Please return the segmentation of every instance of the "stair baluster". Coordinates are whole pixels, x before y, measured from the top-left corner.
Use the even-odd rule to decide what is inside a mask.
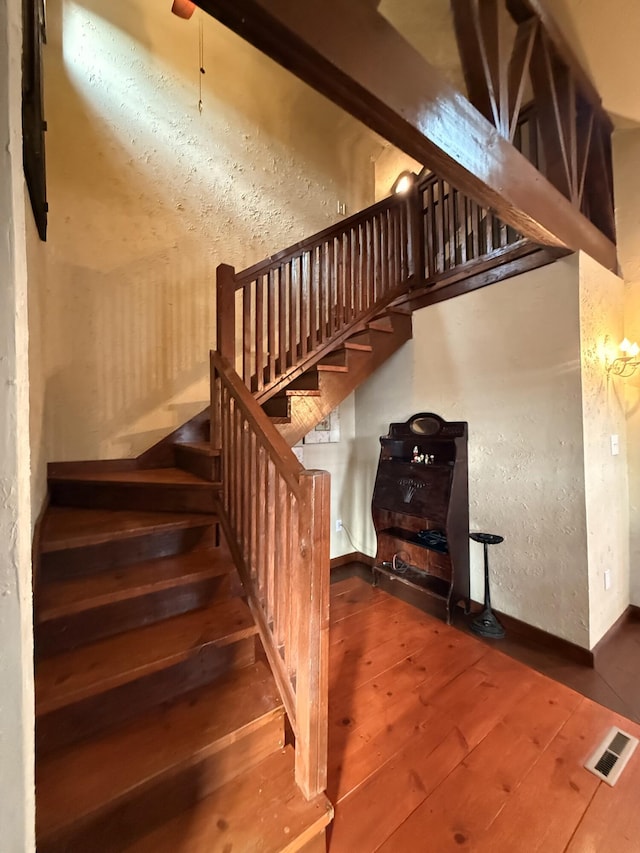
[[[211,352],[212,434],[222,453],[221,520],[296,738],[296,781],[308,799],[326,788],[328,677],[329,557],[329,473],[304,470],[286,443],[224,356]]]

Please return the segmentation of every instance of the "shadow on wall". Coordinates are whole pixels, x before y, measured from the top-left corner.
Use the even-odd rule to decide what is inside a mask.
[[[335,164],[361,142],[365,142],[367,157],[383,148],[385,143],[362,124],[204,12],[198,9],[189,21],[180,20],[170,12],[170,3],[158,5],[157,0],[135,0],[107,3],[103,0],[82,0],[78,5],[135,44],[135,49],[161,58],[164,65],[188,89],[192,105],[197,105],[199,89],[202,85],[203,114],[227,112],[239,123],[249,118],[257,134],[279,146],[284,154],[298,155],[304,163],[310,149],[316,148],[314,168],[319,168],[328,182],[335,181]],[[346,174],[352,174],[353,158],[349,156],[344,161]],[[200,75],[200,33],[202,29],[202,65],[206,74]],[[290,185],[291,196],[294,205],[299,187]],[[366,198],[359,207],[372,203]],[[283,115],[291,117],[283,122]]]
[[[110,3],[49,0],[46,60],[50,226],[46,255],[46,320],[44,324],[45,411],[50,459],[63,459],[136,454],[180,423],[185,410],[195,413],[208,398],[208,350],[215,345],[215,266],[224,261],[241,268],[335,221],[335,200],[348,191],[361,207],[372,201],[371,163],[363,142],[348,162],[345,142],[369,133],[319,96],[305,97],[310,90],[211,19],[204,20],[207,75],[199,75],[198,24],[180,21],[151,0]],[[360,178],[354,178],[353,159],[361,158]],[[200,81],[205,109],[197,110]]]

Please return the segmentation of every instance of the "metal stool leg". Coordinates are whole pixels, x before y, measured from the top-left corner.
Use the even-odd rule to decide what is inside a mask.
[[[505,637],[505,630],[493,613],[491,605],[489,574],[488,549],[488,544],[485,540],[483,543],[484,551],[484,584],[485,588],[484,599],[484,610],[470,622],[470,630],[479,636],[495,639],[500,639]],[[483,541],[477,538],[476,541]]]

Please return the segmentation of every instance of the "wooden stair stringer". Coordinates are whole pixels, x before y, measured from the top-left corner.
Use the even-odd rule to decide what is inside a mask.
[[[277,428],[291,447],[295,444],[329,414],[341,402],[361,384],[412,336],[412,324],[410,314],[394,313],[389,315],[393,324],[393,332],[372,329],[369,334],[372,344],[371,351],[359,350],[345,350],[347,368],[346,372],[328,370],[319,372],[318,386],[321,392],[320,396],[289,396],[289,415],[286,423],[277,423]]]
[[[322,345],[308,352],[305,358],[280,376],[275,382],[260,391],[252,390],[256,399],[262,404],[275,395],[287,388],[292,381],[306,373],[330,354],[336,351],[352,337],[368,330],[368,323],[376,319],[392,307],[395,302],[406,294],[407,290],[406,284],[402,284],[389,292],[370,308],[362,313],[350,323],[344,326],[331,338],[324,341]]]

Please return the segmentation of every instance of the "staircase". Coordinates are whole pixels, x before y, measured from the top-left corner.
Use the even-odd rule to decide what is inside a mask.
[[[409,198],[391,198],[241,273],[222,264],[217,281],[218,352],[212,354],[211,406],[136,459],[52,464],[48,467],[50,504],[37,533],[36,605],[37,839],[39,853],[135,851],[243,851],[320,853],[333,809],[326,798],[329,487],[327,473],[303,470],[289,449],[411,336],[411,299],[425,292],[424,244],[445,273],[456,265],[456,238],[452,231],[437,232],[433,211],[423,211],[417,186]],[[440,181],[440,211],[446,197]],[[472,257],[465,237],[465,262]]]
[[[285,737],[284,707],[264,654],[231,555],[211,506],[218,486],[178,468],[113,471],[96,467],[65,476],[52,472],[50,505],[40,535],[40,574],[37,601],[37,836],[39,853],[188,850],[303,850],[311,843],[321,843],[333,810],[322,793],[307,802],[294,782],[294,750]],[[192,450],[176,446],[177,458]]]

